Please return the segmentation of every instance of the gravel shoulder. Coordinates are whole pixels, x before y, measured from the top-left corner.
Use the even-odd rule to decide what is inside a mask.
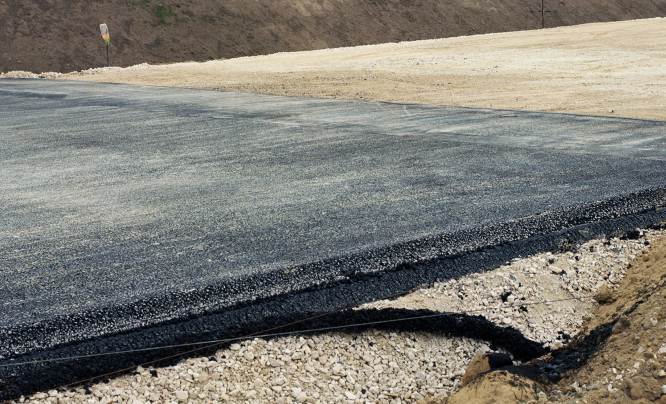
[[[666,120],[666,50],[662,39],[666,34],[666,18],[651,19],[520,32],[284,54],[209,62],[154,66],[142,65],[124,69],[102,69],[66,74],[42,74],[46,77],[292,95],[551,111]],[[558,349],[573,337],[614,319],[626,308],[643,301],[586,366],[566,376],[558,385],[546,387],[538,402],[666,402],[663,292],[666,248],[666,231],[647,231],[635,240],[594,240],[567,252],[542,254],[519,259],[497,269],[421,289],[398,300],[374,302],[373,307],[430,308],[434,310],[480,310],[485,317],[499,325],[515,327],[531,338]],[[39,393],[19,402],[273,402],[442,402],[459,388],[466,366],[476,354],[492,349],[484,342],[419,333],[390,334],[368,331],[359,334],[331,333],[306,338],[298,336],[241,342],[206,358],[193,358],[167,368],[142,368],[104,383]],[[520,302],[567,299],[580,298],[552,305],[533,305],[522,311]],[[612,297],[601,304],[591,298],[604,285]],[[18,77],[32,75],[15,71],[3,76]]]

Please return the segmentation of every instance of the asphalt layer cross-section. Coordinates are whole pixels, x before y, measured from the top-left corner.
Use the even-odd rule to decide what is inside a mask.
[[[205,314],[306,289],[321,288],[369,274],[389,274],[417,264],[556,233],[586,224],[607,223],[599,232],[664,220],[666,173],[666,121],[656,121],[531,112],[241,94],[169,88],[41,80],[0,80],[0,359],[10,359],[32,351]],[[358,300],[382,297],[383,289]],[[345,306],[342,297],[330,306]],[[446,278],[442,270],[434,278]]]

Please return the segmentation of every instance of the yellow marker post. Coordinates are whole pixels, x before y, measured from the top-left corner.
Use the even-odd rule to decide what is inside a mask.
[[[110,37],[107,25],[103,23],[104,24],[100,24],[100,30],[102,37],[106,44],[106,50],[107,68],[109,65],[109,53]]]

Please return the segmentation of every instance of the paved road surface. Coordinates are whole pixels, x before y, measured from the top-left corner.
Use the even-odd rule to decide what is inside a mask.
[[[183,89],[39,80],[0,80],[0,329],[20,329],[89,312],[153,301],[148,309],[113,329],[127,329],[335,280],[336,262],[366,271],[389,270],[405,260],[428,259],[475,245],[443,238],[421,250],[404,247],[458,231],[505,223],[549,211],[567,212],[573,207],[653,189],[628,208],[591,208],[582,221],[663,207],[666,178],[666,122],[541,113],[237,94]],[[322,261],[333,272],[322,275],[298,272]],[[97,315],[98,326],[80,335],[88,337],[109,332]]]

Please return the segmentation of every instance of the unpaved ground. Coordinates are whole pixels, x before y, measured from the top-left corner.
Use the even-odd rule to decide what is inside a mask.
[[[453,395],[446,403],[450,404],[467,402],[490,403],[489,397],[502,397],[499,402],[580,403],[666,403],[666,308],[664,304],[666,297],[666,237],[651,238],[651,242],[627,265],[625,277],[606,297],[598,294],[596,298],[601,301],[590,316],[585,315],[585,323],[580,329],[580,336],[584,336],[603,325],[621,318],[612,329],[612,334],[607,340],[601,341],[599,349],[584,366],[569,372],[555,385],[541,384],[500,371],[491,373],[476,379],[474,383]],[[507,400],[507,397],[520,397],[520,400]],[[553,356],[547,355],[546,360]]]
[[[559,317],[557,323],[561,332],[582,337],[622,316],[622,321],[614,327],[611,336],[585,366],[569,372],[555,385],[544,384],[539,387],[543,392],[540,402],[563,403],[589,403],[666,402],[666,276],[666,240],[663,230],[657,238],[653,235],[632,244],[639,252],[616,240],[589,242],[572,252],[552,255],[548,253],[518,260],[489,273],[471,275],[417,291],[394,301],[376,302],[369,305],[374,307],[427,308],[438,310],[477,310],[495,323],[516,326],[530,339],[542,341],[555,348],[562,345],[557,340],[549,339],[559,335],[550,328],[552,315]],[[510,395],[517,398],[512,403],[539,399],[536,388],[532,397],[523,393],[532,383],[527,380],[515,380],[516,376],[501,374],[488,374],[473,386],[451,397],[447,403],[480,402],[505,402]],[[520,304],[520,298],[530,301],[556,301],[552,304],[531,306],[523,312],[510,310],[513,302]],[[557,301],[568,297],[580,297],[595,294],[601,305],[589,299]],[[600,283],[607,287],[606,297],[595,291]],[[500,294],[504,296],[505,304],[493,309],[487,309],[498,304]],[[539,287],[533,285],[535,273]],[[608,254],[599,254],[606,247]],[[594,268],[589,274],[584,268]],[[623,316],[635,305],[635,310]]]
[[[141,66],[123,70],[101,69],[58,76],[64,79],[115,82],[301,96],[366,99],[402,102],[549,111],[657,119],[666,119],[666,30],[666,17],[653,19],[590,24],[541,30],[481,35],[475,36],[270,55],[199,63],[186,63],[158,66]]]

